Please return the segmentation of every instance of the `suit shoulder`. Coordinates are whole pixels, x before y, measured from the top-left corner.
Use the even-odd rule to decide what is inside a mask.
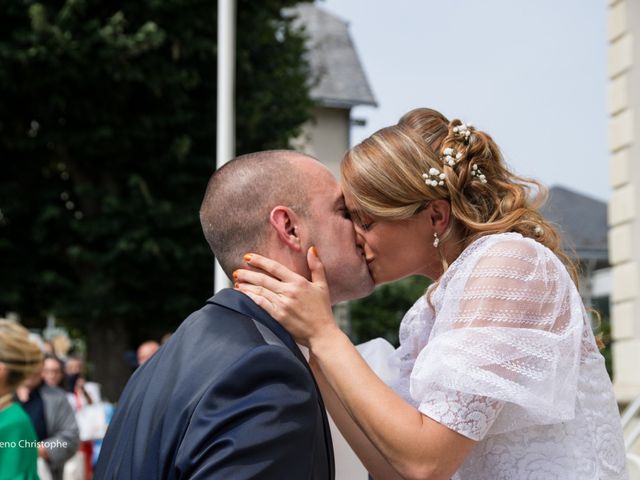
[[[286,346],[265,343],[246,350],[243,355],[239,356],[233,364],[229,365],[229,370],[241,370],[248,375],[262,375],[270,372],[271,378],[292,375],[300,375],[306,384],[308,380],[312,383],[311,374],[307,366],[290,351]],[[252,372],[247,371],[249,366]]]
[[[249,358],[256,354],[261,357],[265,354],[261,351],[262,347],[266,349],[266,355],[276,356],[278,365],[285,361],[300,363],[294,354],[268,329],[247,315],[215,305],[207,305],[188,317],[154,356],[137,370],[129,383],[144,385],[145,390],[150,384],[168,383],[167,388],[173,388],[178,385],[189,390],[194,389],[198,391],[203,387],[215,381],[244,357]]]
[[[182,330],[188,330],[190,335],[199,332],[204,334],[217,335],[224,332],[226,335],[233,336],[239,339],[252,340],[258,344],[264,344],[264,337],[260,335],[252,318],[246,314],[225,308],[215,304],[207,304],[199,310],[194,312],[188,317],[187,317],[175,333],[179,333]]]
[[[253,348],[238,358],[223,371],[214,382],[210,383],[198,401],[198,407],[194,410],[197,418],[203,411],[216,411],[225,405],[235,405],[238,399],[242,399],[242,404],[256,402],[283,408],[293,403],[297,405],[296,409],[309,413],[317,409],[317,392],[313,378],[308,368],[285,348],[267,344]]]

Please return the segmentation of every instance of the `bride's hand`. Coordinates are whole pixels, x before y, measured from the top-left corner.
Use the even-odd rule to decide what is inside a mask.
[[[307,253],[307,260],[311,273],[311,282],[277,262],[257,254],[252,253],[245,256],[247,264],[266,273],[243,269],[236,270],[233,275],[236,288],[247,295],[282,325],[294,338],[298,343],[310,347],[312,342],[338,328],[335,322],[331,308],[329,292],[323,265],[318,256],[314,246]]]

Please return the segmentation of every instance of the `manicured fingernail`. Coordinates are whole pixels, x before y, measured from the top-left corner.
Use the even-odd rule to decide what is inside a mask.
[[[317,257],[318,257],[318,253],[316,247],[314,246],[311,247],[312,253],[313,255]]]
[[[244,261],[246,262],[250,262],[252,258],[252,255],[250,254],[245,254],[244,257]]]
[[[235,289],[239,289],[239,283],[234,283],[234,287]]]
[[[234,280],[234,281],[238,279],[238,275],[237,271],[234,271],[232,274],[232,276]]]

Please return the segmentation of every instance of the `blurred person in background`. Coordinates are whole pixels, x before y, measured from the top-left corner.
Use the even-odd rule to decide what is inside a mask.
[[[0,318],[0,442],[5,442],[11,445],[0,448],[0,479],[38,480],[37,467],[38,456],[36,432],[29,418],[19,404],[14,401],[14,394],[19,385],[28,377],[38,370],[42,361],[42,354],[38,346],[29,340],[29,332],[16,323]]]
[[[66,384],[64,372],[64,365],[62,361],[54,355],[45,353],[44,362],[42,373],[42,377],[46,384],[55,387],[66,389]]]
[[[80,433],[80,440],[79,455],[83,458],[79,459],[74,459],[82,464],[82,467],[75,466],[76,471],[80,467],[84,472],[84,478],[91,478],[93,473],[93,466],[95,462],[95,442],[101,440],[106,428],[106,413],[104,409],[108,407],[102,403],[100,384],[86,380],[86,369],[84,361],[80,356],[73,355],[67,358],[64,371],[67,384],[68,399],[75,413]]]
[[[149,340],[142,343],[138,348],[136,354],[138,363],[138,367],[139,366],[145,363],[152,355],[156,353],[160,346],[157,341]]]
[[[41,460],[40,465],[44,462],[54,480],[61,480],[65,462],[73,456],[78,449],[79,441],[79,433],[74,413],[69,403],[65,391],[60,388],[49,385],[43,381],[43,366],[41,362],[37,368],[17,390],[16,395],[32,422],[38,440],[43,443],[38,448],[38,455]]]
[[[42,343],[41,347],[45,355],[54,356],[58,357],[57,356],[54,345],[53,344],[50,340],[43,340]]]
[[[65,363],[64,371],[67,383],[67,390],[74,398],[75,406],[73,407],[77,410],[83,406],[96,403],[101,401],[100,385],[94,382],[87,381],[84,362],[82,358],[78,356],[70,356]]]

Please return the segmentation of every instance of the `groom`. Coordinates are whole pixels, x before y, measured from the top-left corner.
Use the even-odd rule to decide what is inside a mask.
[[[186,319],[165,345],[147,362],[135,372],[125,389],[105,438],[96,470],[95,479],[297,479],[332,479],[334,475],[333,453],[328,423],[322,400],[305,358],[287,332],[244,294],[227,288],[213,297]],[[374,289],[338,184],[327,168],[313,158],[291,151],[267,151],[237,157],[211,175],[200,212],[202,228],[209,245],[228,276],[239,267],[246,267],[242,256],[247,252],[261,253],[308,277],[306,252],[313,244],[321,252],[333,303],[364,296]]]

